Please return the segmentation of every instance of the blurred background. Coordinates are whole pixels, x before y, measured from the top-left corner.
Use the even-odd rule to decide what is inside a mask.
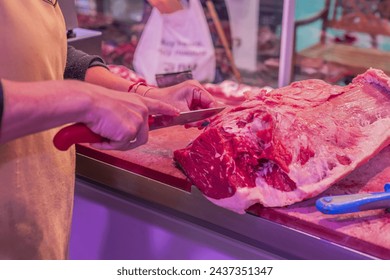
[[[295,17],[296,23],[293,36],[295,48],[293,57],[291,81],[312,78],[319,78],[331,83],[346,84],[358,73],[369,67],[378,67],[386,72],[390,66],[387,58],[390,47],[389,35],[385,29],[390,13],[390,5],[388,0],[374,0],[370,1],[322,0],[315,1],[305,0],[295,0]],[[283,7],[283,0],[213,0],[212,2],[217,12],[218,18],[234,56],[234,63],[241,75],[241,82],[252,86],[265,87],[263,86],[277,87]],[[133,70],[134,53],[143,31],[153,8],[147,0],[76,0],[77,16],[80,27],[101,31],[103,35],[102,54],[108,64],[123,65]],[[206,82],[220,83],[226,80],[234,80],[234,70],[216,28],[215,22],[206,6],[206,1],[200,0],[208,23],[216,54],[216,71],[215,80]],[[349,20],[336,28],[332,22],[335,15],[343,20]],[[369,20],[373,26],[359,27]],[[319,12],[324,14],[312,21],[308,19],[318,16]],[[322,39],[326,40],[326,51],[323,44]],[[333,48],[333,43],[337,43],[337,51]],[[350,65],[351,59],[356,64]],[[384,60],[379,65],[377,60]],[[375,27],[376,21],[381,25]]]

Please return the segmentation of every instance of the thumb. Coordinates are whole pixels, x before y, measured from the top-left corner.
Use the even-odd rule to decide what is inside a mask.
[[[177,108],[167,103],[155,99],[144,97],[143,99],[144,103],[148,108],[150,114],[160,114],[164,115],[175,116],[179,114],[180,112],[181,111]]]

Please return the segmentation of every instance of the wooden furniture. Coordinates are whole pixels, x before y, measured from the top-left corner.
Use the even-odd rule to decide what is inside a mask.
[[[297,20],[295,24],[295,39],[296,41],[297,29],[300,27],[314,22],[320,20],[322,21],[320,42],[301,51],[295,53],[295,61],[296,65],[301,65],[305,58],[311,59],[318,62],[318,60],[337,65],[343,68],[342,73],[354,76],[363,72],[370,67],[378,68],[390,75],[390,52],[378,48],[378,36],[390,36],[390,0],[325,0],[325,4],[323,9],[315,15],[309,18],[301,20]],[[356,33],[361,33],[368,34],[371,39],[369,48],[358,47],[353,41],[354,37]],[[329,32],[331,29],[344,31],[344,38],[329,39]]]

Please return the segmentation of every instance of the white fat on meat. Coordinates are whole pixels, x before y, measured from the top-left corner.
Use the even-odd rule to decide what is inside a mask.
[[[281,88],[245,102],[241,105],[217,116],[204,131],[204,135],[215,135],[214,139],[210,138],[204,149],[202,145],[196,146],[197,138],[185,149],[175,151],[175,158],[187,175],[209,200],[218,205],[239,213],[244,213],[247,208],[254,204],[259,203],[266,207],[283,207],[316,196],[372,158],[390,143],[390,79],[380,70],[370,69],[365,73],[356,77],[350,85],[344,87],[331,85],[319,80],[311,80],[296,82],[287,87]],[[210,157],[217,157],[221,159],[220,164],[208,165]],[[248,160],[248,167],[259,168],[252,172],[243,164],[243,160]],[[286,179],[291,185],[285,188],[271,184],[285,184]],[[197,166],[202,166],[202,172],[191,162],[195,157]],[[272,165],[278,168],[276,173],[271,173]],[[253,180],[245,180],[244,176],[253,176]],[[282,172],[283,177],[267,178],[280,175]],[[233,181],[230,176],[235,176]]]

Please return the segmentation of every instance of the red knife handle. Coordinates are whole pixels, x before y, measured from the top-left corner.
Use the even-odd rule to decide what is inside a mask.
[[[95,133],[91,130],[84,124],[81,123],[77,123],[63,128],[57,133],[53,139],[53,143],[58,150],[64,151],[70,148],[73,144],[82,143],[96,143],[105,141],[105,138]]]
[[[83,123],[77,123],[63,128],[54,136],[53,141],[54,144],[57,149],[63,151],[68,150],[73,144],[82,143],[98,143],[106,141],[107,139],[95,133],[91,130]],[[150,126],[154,121],[153,116],[149,116],[148,123]]]

